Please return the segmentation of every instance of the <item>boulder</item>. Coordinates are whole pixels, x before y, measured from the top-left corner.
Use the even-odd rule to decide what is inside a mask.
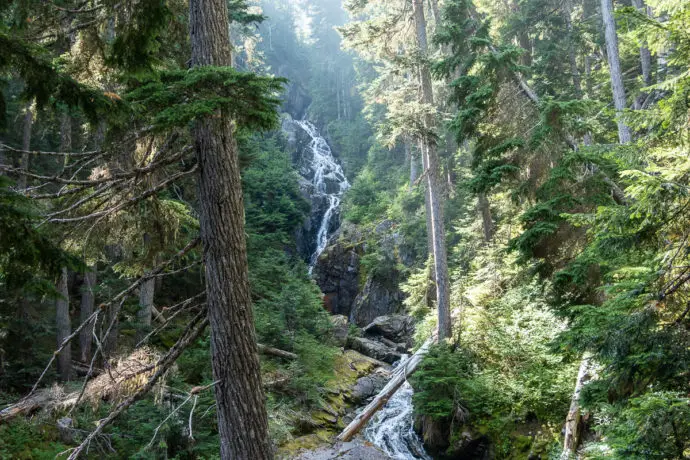
[[[367,376],[359,378],[353,387],[350,394],[348,395],[348,399],[354,404],[361,404],[370,398],[374,396],[383,389],[388,380],[384,374],[375,372]]]
[[[347,341],[348,346],[352,349],[372,358],[391,364],[399,360],[402,355],[397,351],[388,347],[377,341],[362,337],[349,337]]]
[[[406,342],[411,337],[414,332],[414,326],[411,317],[404,315],[386,315],[377,317],[362,330],[368,335],[377,335],[385,338],[397,344]]]
[[[349,332],[349,325],[348,318],[343,315],[335,315],[330,317],[330,320],[333,327],[332,330],[332,335],[339,346],[345,346]]]

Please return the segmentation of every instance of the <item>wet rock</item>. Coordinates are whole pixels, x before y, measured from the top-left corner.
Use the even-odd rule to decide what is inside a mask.
[[[343,315],[335,315],[330,317],[330,320],[333,327],[332,330],[332,335],[336,342],[339,346],[343,346],[346,344],[349,331],[349,323],[347,317]]]
[[[344,460],[388,460],[391,458],[372,444],[360,438],[357,438],[351,441],[343,443],[339,442],[332,446],[328,446],[309,451],[303,452],[296,457],[297,460],[329,460],[333,459]]]
[[[350,348],[372,358],[391,364],[397,361],[401,358],[401,353],[395,350],[390,348],[379,342],[374,340],[362,337],[349,337],[347,343]]]
[[[382,373],[373,373],[370,375],[359,378],[352,389],[348,399],[354,404],[361,404],[378,393],[378,392],[382,390],[388,380]]]
[[[371,335],[376,335],[381,336],[397,344],[406,342],[411,337],[414,332],[414,326],[411,317],[404,315],[385,315],[377,317],[363,329],[366,334]]]
[[[345,237],[340,238],[333,238],[331,245],[326,248],[319,258],[313,270],[313,276],[324,295],[324,306],[331,314],[343,315],[349,318],[351,314],[351,309],[359,290],[359,281],[360,259],[363,252],[362,244]]]

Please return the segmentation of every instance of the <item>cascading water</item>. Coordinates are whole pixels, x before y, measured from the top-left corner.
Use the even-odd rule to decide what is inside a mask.
[[[377,412],[364,431],[365,438],[392,458],[398,460],[413,460],[417,459],[432,460],[426,453],[422,442],[413,428],[413,407],[412,403],[413,389],[407,381],[402,385],[384,407]],[[407,357],[403,357],[400,362],[404,362]]]
[[[311,273],[320,254],[326,247],[333,218],[337,217],[337,213],[343,195],[350,185],[340,165],[333,156],[331,149],[327,142],[319,133],[316,127],[310,122],[306,120],[294,121],[299,126],[310,136],[311,140],[308,147],[313,155],[310,165],[313,176],[311,180],[314,187],[314,194],[327,200],[327,208],[322,218],[316,237],[316,247],[309,260],[309,272]]]

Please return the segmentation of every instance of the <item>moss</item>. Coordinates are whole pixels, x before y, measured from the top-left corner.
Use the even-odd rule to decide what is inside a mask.
[[[305,450],[313,450],[327,443],[329,443],[335,434],[333,431],[322,429],[308,435],[298,437],[287,443],[279,448],[276,457],[279,459],[288,459],[295,458],[300,451]]]

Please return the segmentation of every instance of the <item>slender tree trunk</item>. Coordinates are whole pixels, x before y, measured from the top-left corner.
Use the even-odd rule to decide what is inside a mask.
[[[483,234],[485,242],[490,242],[493,237],[493,220],[488,199],[484,192],[480,192],[478,195],[478,207],[482,218]]]
[[[234,124],[227,113],[219,112],[214,116],[197,121],[192,130],[194,145],[199,166],[199,196],[201,236],[204,250],[205,275],[209,322],[211,330],[211,349],[214,378],[218,382],[214,387],[217,405],[218,427],[220,442],[220,455],[222,459],[262,460],[272,458],[273,454],[268,435],[268,425],[255,334],[249,285],[244,222],[244,210],[237,145],[234,136]],[[190,31],[193,66],[211,65],[222,66],[231,64],[231,53],[228,37],[228,9],[226,0],[190,0]]]
[[[94,290],[96,283],[96,268],[93,266],[88,268],[84,274],[84,281],[82,287],[80,310],[80,324],[88,319],[93,312],[95,301],[95,295]],[[91,356],[91,351],[93,331],[93,323],[90,323],[81,330],[79,335],[80,355],[80,361],[86,363],[90,362]]]
[[[20,165],[20,169],[28,172],[29,166],[30,156],[29,152],[31,148],[31,140],[33,124],[33,118],[32,103],[30,102],[26,104],[23,123],[22,148],[23,151],[21,156]],[[27,186],[27,175],[21,174],[18,181],[18,190],[24,190]]]
[[[653,82],[651,72],[652,61],[651,60],[651,53],[645,39],[642,43],[640,49],[640,59],[643,82],[646,86],[650,86]],[[648,14],[647,8],[643,0],[632,0],[633,6],[644,15]]]
[[[151,326],[151,320],[154,301],[156,278],[150,278],[143,282],[140,287],[139,300],[139,308],[137,312],[137,328],[136,339],[137,343],[144,339],[150,330]]]
[[[431,234],[434,262],[434,276],[436,287],[436,298],[438,313],[438,333],[439,341],[450,337],[452,333],[451,328],[449,294],[449,282],[445,241],[445,234],[441,188],[440,167],[435,141],[427,134],[434,129],[433,115],[427,115],[424,124],[427,131],[422,140],[423,148],[422,156],[426,158],[425,172],[429,203],[427,217],[428,225],[431,229]],[[424,10],[422,0],[413,0],[413,6],[417,43],[422,56],[426,55],[428,48]],[[422,102],[433,106],[434,102],[431,75],[428,63],[422,63],[419,71]]]
[[[418,157],[415,151],[415,149],[411,142],[405,141],[405,147],[406,153],[409,159],[410,165],[410,169],[409,186],[411,190],[413,188],[418,177]]]
[[[68,277],[68,273],[67,268],[63,267],[61,271],[61,275],[57,287],[57,289],[62,298],[56,300],[56,334],[58,348],[63,340],[71,334],[71,326],[69,306]],[[58,372],[62,381],[67,381],[71,379],[72,375],[71,352],[71,343],[62,351],[58,357]],[[60,148],[64,153],[72,149],[72,142],[71,129],[72,127],[70,115],[66,113],[62,115],[60,131],[61,139],[60,144]]]
[[[582,428],[580,408],[579,403],[581,391],[588,376],[590,361],[589,356],[584,356],[581,362],[573,394],[571,399],[571,403],[564,427],[564,444],[561,459],[566,460],[571,456],[575,455],[580,441]]]
[[[620,65],[619,54],[618,41],[616,29],[616,25],[613,14],[613,4],[612,0],[601,0],[601,9],[605,35],[607,55],[608,60],[613,94],[614,106],[616,110],[619,139],[620,144],[629,143],[632,139],[631,130],[622,119],[623,111],[627,107],[625,89]]]
[[[56,301],[55,307],[56,309],[56,334],[58,349],[62,342],[71,334],[71,329],[69,311],[68,273],[68,272],[63,266],[57,286],[57,289],[60,296]],[[71,353],[71,348],[68,344],[61,352],[57,358],[58,373],[61,381],[70,381],[72,376]]]

